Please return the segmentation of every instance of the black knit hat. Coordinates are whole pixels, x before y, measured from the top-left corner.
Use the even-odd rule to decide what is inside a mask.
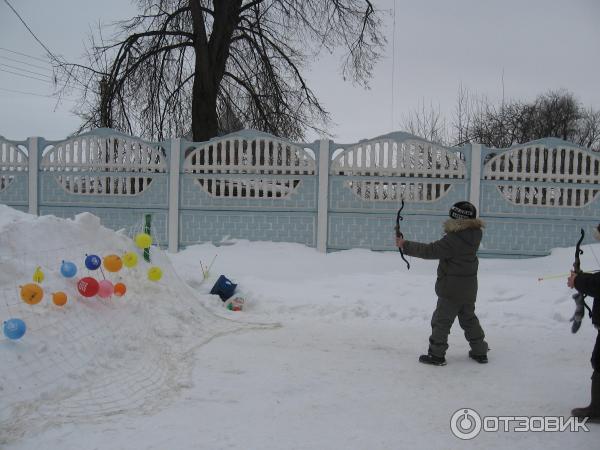
[[[449,212],[449,216],[454,219],[474,219],[477,215],[477,211],[474,205],[467,201],[463,201],[455,203],[451,208]]]

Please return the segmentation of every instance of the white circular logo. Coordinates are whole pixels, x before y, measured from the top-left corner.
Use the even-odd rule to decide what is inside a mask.
[[[450,422],[451,432],[458,438],[464,440],[469,440],[475,438],[480,433],[482,426],[482,421],[480,415],[475,410],[468,408],[464,408],[456,411],[452,416]]]

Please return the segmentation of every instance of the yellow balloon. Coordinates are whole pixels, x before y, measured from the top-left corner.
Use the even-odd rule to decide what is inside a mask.
[[[152,238],[149,234],[143,233],[139,233],[135,238],[135,245],[142,249],[145,249],[150,247],[152,243]]]
[[[20,295],[22,300],[26,303],[32,305],[38,304],[43,298],[44,293],[42,288],[38,285],[34,283],[29,283],[20,287]]]
[[[152,281],[157,281],[161,279],[162,277],[162,271],[159,267],[153,266],[155,267],[151,267],[148,271],[148,279]]]
[[[136,253],[132,252],[128,252],[123,255],[122,260],[124,265],[128,268],[132,268],[136,266],[138,262],[138,257]]]
[[[44,279],[45,278],[44,273],[39,266],[35,269],[33,276],[33,281],[37,283],[41,283]]]

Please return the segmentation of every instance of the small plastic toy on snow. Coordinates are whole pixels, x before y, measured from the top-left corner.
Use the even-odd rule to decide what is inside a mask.
[[[234,297],[236,298],[229,299],[225,302],[225,306],[228,310],[235,311],[242,311],[244,304],[244,299],[241,297]]]

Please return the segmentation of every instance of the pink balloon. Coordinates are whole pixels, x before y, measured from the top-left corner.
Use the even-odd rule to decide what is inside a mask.
[[[106,298],[112,295],[114,291],[114,287],[112,283],[108,280],[103,280],[99,282],[98,296],[102,298]]]

